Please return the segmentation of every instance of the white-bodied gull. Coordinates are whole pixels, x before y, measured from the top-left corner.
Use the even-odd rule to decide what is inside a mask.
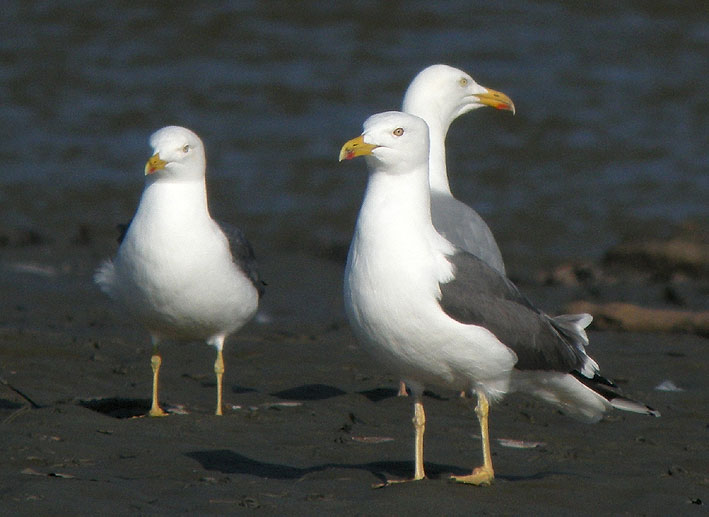
[[[414,397],[415,467],[414,481],[424,478],[423,441],[425,418],[421,397],[425,386],[434,385],[478,395],[476,410],[481,430],[484,463],[469,475],[455,477],[457,481],[474,484],[490,484],[494,477],[488,434],[488,403],[512,391],[528,392],[560,407],[565,413],[588,422],[598,421],[611,407],[653,415],[659,414],[643,404],[622,397],[612,382],[600,376],[597,363],[584,352],[588,341],[584,328],[592,321],[589,315],[550,317],[534,307],[505,276],[474,255],[462,250],[437,233],[431,221],[428,175],[428,127],[421,118],[398,112],[388,112],[372,116],[365,123],[362,135],[347,142],[341,149],[340,160],[366,156],[370,174],[347,260],[344,285],[345,308],[354,332],[363,345],[387,368],[395,372],[410,386]]]
[[[158,376],[162,360],[158,346],[164,340],[194,341],[202,340],[218,349],[214,369],[217,380],[217,415],[222,415],[223,347],[225,339],[251,319],[256,312],[263,285],[259,278],[252,248],[240,230],[213,220],[209,213],[205,180],[206,159],[202,140],[187,128],[168,126],[154,133],[149,141],[155,152],[145,166],[146,184],[137,210],[122,238],[116,257],[103,263],[95,273],[95,280],[105,292],[118,302],[149,331],[153,346],[151,361],[153,381],[151,416],[165,416],[158,402]]]

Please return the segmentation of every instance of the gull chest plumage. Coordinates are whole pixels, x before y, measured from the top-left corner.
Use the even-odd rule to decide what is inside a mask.
[[[445,255],[453,252],[454,247],[434,230],[430,220],[426,168],[402,174],[389,174],[375,170],[371,173],[349,254],[345,273],[345,307],[361,342],[391,370],[397,372],[414,388],[427,384],[445,385],[453,389],[468,390],[475,388],[477,379],[489,381],[487,385],[506,392],[507,376],[515,361],[514,355],[484,329],[461,324],[447,317],[439,307],[440,285],[452,279],[453,267]]]
[[[115,273],[124,281],[117,285],[118,298],[131,301],[129,310],[149,329],[162,338],[179,339],[210,339],[217,335],[234,331],[254,314],[258,300],[253,285],[238,268],[230,252],[228,239],[208,213],[204,185],[192,182],[154,182],[146,187],[138,209],[114,261]]]
[[[150,139],[155,152],[146,165],[146,184],[137,210],[123,238],[115,260],[104,262],[94,277],[104,291],[123,305],[134,318],[143,324],[150,333],[154,348],[151,364],[153,371],[152,417],[165,415],[158,402],[158,376],[162,360],[157,347],[164,340],[202,340],[216,348],[215,372],[217,376],[217,414],[222,414],[222,381],[224,366],[222,350],[226,337],[240,328],[255,315],[262,289],[251,246],[239,229],[216,223],[209,214],[205,181],[206,161],[202,142],[193,132],[181,127],[169,126],[155,133]]]

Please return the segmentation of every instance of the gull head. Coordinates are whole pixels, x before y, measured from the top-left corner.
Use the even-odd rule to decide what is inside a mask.
[[[373,115],[364,122],[362,135],[346,142],[341,149],[339,157],[340,161],[352,159],[359,156],[365,156],[369,164],[376,169],[382,168],[392,172],[411,170],[422,165],[427,165],[428,161],[429,142],[428,127],[425,121],[416,116],[400,112],[391,111]]]
[[[150,144],[153,149],[153,154],[146,164],[145,169],[146,176],[161,178],[166,177],[179,180],[198,180],[204,178],[206,163],[204,147],[200,138],[193,132],[188,129],[177,126],[167,126],[153,133],[150,139]]]
[[[442,64],[428,66],[413,79],[406,92],[403,103],[403,111],[422,117],[430,123],[432,117],[438,119],[445,129],[459,116],[472,110],[486,106],[510,111],[515,114],[515,107],[511,99],[505,94],[480,85],[468,74],[456,68]]]

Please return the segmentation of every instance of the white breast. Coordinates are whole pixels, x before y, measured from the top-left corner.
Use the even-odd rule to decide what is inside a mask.
[[[226,237],[206,211],[206,202],[196,203],[193,198],[201,195],[189,184],[159,184],[153,190],[146,189],[138,209],[114,262],[114,294],[152,332],[168,337],[187,339],[205,339],[220,333],[228,333],[238,328],[255,313],[258,298],[255,288],[233,262]]]
[[[365,346],[390,369],[407,379],[425,384],[443,385],[456,389],[468,389],[485,380],[492,391],[506,392],[509,372],[516,360],[515,356],[488,331],[479,327],[461,324],[447,316],[439,306],[439,283],[449,280],[454,271],[444,255],[453,251],[453,246],[435,232],[426,209],[411,204],[417,193],[407,192],[405,181],[396,188],[385,184],[400,179],[386,176],[380,179],[371,177],[350,250],[345,277],[345,305],[353,329]]]

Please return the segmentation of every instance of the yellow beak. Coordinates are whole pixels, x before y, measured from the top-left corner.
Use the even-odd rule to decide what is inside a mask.
[[[501,92],[487,88],[487,92],[480,94],[473,94],[477,97],[479,102],[485,105],[498,109],[512,111],[513,115],[515,114],[515,107],[513,101],[505,94]]]
[[[345,143],[341,149],[339,156],[339,161],[349,160],[359,156],[370,155],[374,149],[379,146],[364,142],[364,135],[359,135],[361,136],[352,139]]]
[[[167,164],[167,162],[161,159],[158,153],[154,154],[148,161],[145,166],[145,176],[153,173],[164,168]]]

